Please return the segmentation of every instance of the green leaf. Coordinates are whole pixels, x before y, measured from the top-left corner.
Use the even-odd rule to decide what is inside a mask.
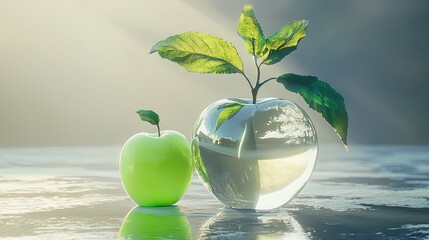
[[[254,56],[262,57],[266,53],[267,49],[265,45],[265,38],[261,27],[253,11],[253,7],[250,5],[245,5],[240,16],[238,25],[237,29],[237,33],[243,38],[247,51]]]
[[[292,22],[288,23],[281,28],[274,34],[266,39],[266,44],[269,50],[263,57],[263,63],[269,65],[274,64],[282,60],[282,59],[293,51],[297,49],[297,46],[300,40],[306,36],[306,29],[308,25],[308,20],[297,20]]]
[[[343,142],[347,150],[347,140],[348,116],[343,97],[327,83],[318,79],[317,77],[311,76],[302,76],[288,73],[277,78],[277,82],[282,83],[287,90],[300,94],[309,105],[313,109],[322,114],[325,120],[332,126]]]
[[[244,105],[244,104],[238,102],[234,102],[232,103],[226,103],[219,106],[218,105],[218,110],[221,109],[222,109],[218,116],[216,123],[216,130],[227,120],[234,116]]]
[[[296,45],[295,47],[290,47],[279,50],[269,50],[269,56],[266,57],[263,61],[264,64],[268,65],[272,65],[277,63],[281,61],[282,59],[293,51],[297,49]]]
[[[160,121],[158,114],[151,110],[146,110],[142,109],[135,112],[140,116],[141,120],[148,122],[153,125],[158,125]]]
[[[158,52],[161,57],[174,62],[182,66],[189,72],[204,73],[220,73],[224,74],[243,73],[243,63],[234,46],[230,43],[218,37],[204,33],[198,32],[186,32],[168,38],[157,43],[151,49],[150,53]]]

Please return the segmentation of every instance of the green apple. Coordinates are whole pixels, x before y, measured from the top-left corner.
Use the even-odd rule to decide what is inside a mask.
[[[163,131],[159,131],[159,118],[157,114],[150,110],[137,110],[142,120],[158,126],[158,133],[153,134],[143,133],[138,133],[127,140],[122,149],[120,159],[120,172],[122,183],[126,192],[137,205],[146,207],[165,206],[171,205],[180,200],[186,191],[190,183],[193,171],[191,157],[190,144],[186,137],[178,132],[169,130]]]

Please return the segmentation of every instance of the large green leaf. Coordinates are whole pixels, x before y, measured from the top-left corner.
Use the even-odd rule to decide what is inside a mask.
[[[219,106],[218,105],[218,110],[222,109],[217,118],[216,125],[215,129],[217,130],[224,122],[234,116],[244,105],[243,103],[238,102],[234,102],[232,103],[226,103]]]
[[[266,53],[267,49],[265,45],[265,38],[261,27],[253,11],[253,7],[250,5],[245,5],[240,16],[238,25],[237,29],[237,33],[243,38],[247,51],[254,56],[262,57]]]
[[[152,48],[150,53],[158,52],[161,57],[172,61],[182,66],[189,72],[204,73],[222,73],[226,74],[237,73],[243,73],[243,63],[234,46],[233,45],[218,37],[204,33],[198,32],[185,32],[168,38],[157,43]]]
[[[287,90],[300,94],[309,105],[313,109],[322,114],[325,120],[332,126],[339,136],[347,149],[347,140],[348,116],[343,97],[327,83],[318,79],[317,77],[311,76],[304,76],[288,73],[277,78],[277,82],[282,83]]]
[[[275,33],[271,36],[266,39],[266,44],[269,50],[263,57],[264,64],[271,65],[276,63],[282,60],[286,56],[296,49],[298,44],[300,40],[306,36],[306,29],[308,25],[308,20],[297,20],[289,23],[285,25],[281,28]]]

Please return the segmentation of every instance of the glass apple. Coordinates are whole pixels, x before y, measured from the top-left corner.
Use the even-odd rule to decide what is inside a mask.
[[[290,201],[304,186],[308,180],[315,166],[318,148],[318,144],[316,132],[308,115],[298,105],[286,100],[269,98],[267,99],[258,99],[254,105],[250,99],[226,99],[215,102],[203,111],[195,126],[192,144],[192,150],[194,165],[203,183],[212,194],[228,207],[243,209],[271,209],[276,208]],[[229,115],[222,116],[227,111]],[[229,110],[223,106],[230,106]],[[234,110],[233,106],[240,106]]]
[[[143,121],[152,122],[158,126],[158,133],[153,134],[143,133],[138,133],[127,140],[122,149],[120,159],[120,172],[122,183],[126,192],[137,205],[146,207],[171,205],[179,201],[186,191],[190,183],[193,171],[190,152],[190,144],[186,137],[178,132],[169,130],[165,131],[159,131],[159,116],[148,113],[146,109],[138,112]]]

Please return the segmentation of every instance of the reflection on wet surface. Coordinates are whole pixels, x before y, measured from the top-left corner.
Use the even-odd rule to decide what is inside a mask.
[[[122,189],[117,168],[120,146],[97,148],[66,148],[0,149],[0,239],[110,239],[140,239],[132,236],[156,236],[176,238],[209,239],[405,239],[429,239],[429,147],[381,146],[352,146],[349,153],[345,153],[341,147],[321,146],[319,160],[312,177],[302,192],[291,202],[282,208],[271,211],[260,212],[226,209],[205,190],[195,175],[185,197],[173,207],[144,209],[135,207]]]
[[[209,219],[201,226],[199,239],[250,239],[248,240],[257,239],[309,239],[309,237],[299,223],[293,216],[286,212],[280,213],[275,211],[271,212],[257,212],[250,210],[243,210],[225,209]]]
[[[124,239],[191,239],[192,236],[188,220],[185,214],[180,209],[178,206],[168,206],[164,207],[149,208],[143,207],[136,207],[132,210],[131,210],[123,221],[119,233],[119,238]]]

